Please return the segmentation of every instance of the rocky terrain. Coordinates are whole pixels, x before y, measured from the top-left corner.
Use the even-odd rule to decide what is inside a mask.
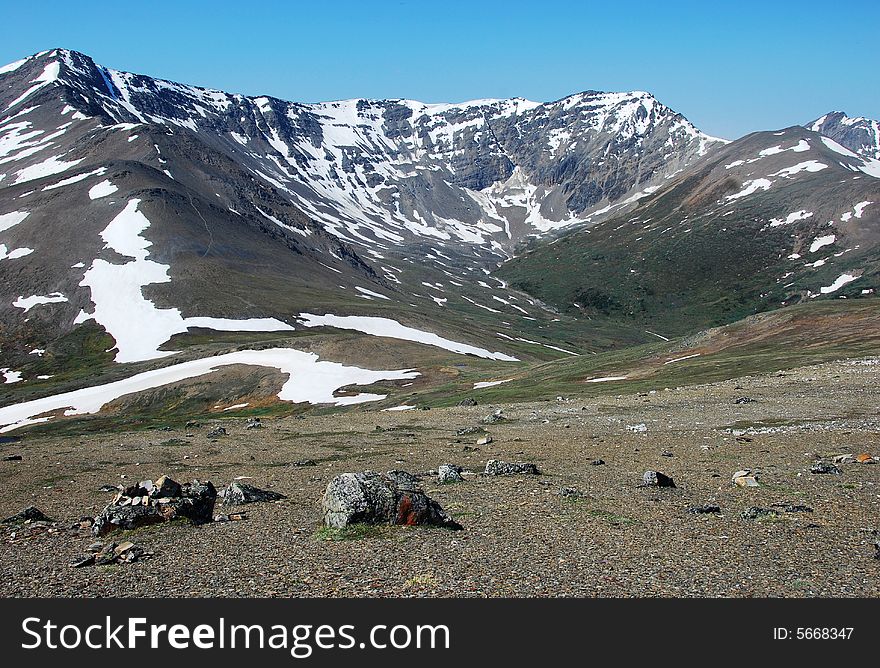
[[[880,359],[867,358],[826,363],[710,384],[598,397],[569,396],[536,403],[486,404],[403,412],[348,411],[343,422],[335,415],[264,419],[261,426],[236,418],[143,431],[56,436],[29,434],[0,446],[0,516],[12,515],[33,504],[55,522],[4,523],[0,543],[1,595],[12,596],[878,596],[878,527],[880,431],[876,407],[880,381]],[[229,508],[216,503],[217,520],[196,525],[176,520],[111,534],[96,546],[91,521],[125,487],[166,472],[179,481],[211,480],[219,490],[235,479],[285,497]],[[325,526],[321,498],[336,475],[365,471],[407,471],[420,476],[418,483],[463,529],[355,524],[340,529]],[[540,473],[484,475],[489,461],[531,463]],[[439,483],[436,469],[446,462],[462,469],[461,482]],[[652,470],[672,479],[674,487],[644,485]],[[105,565],[74,567],[91,548]]]

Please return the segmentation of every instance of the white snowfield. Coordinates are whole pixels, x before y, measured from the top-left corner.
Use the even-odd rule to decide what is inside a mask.
[[[857,277],[850,274],[844,273],[839,276],[830,286],[821,287],[820,290],[821,294],[829,294],[836,291],[845,285],[857,279]]]
[[[403,325],[393,319],[365,316],[339,316],[328,314],[322,316],[301,312],[297,318],[307,327],[315,327],[326,326],[357,331],[371,335],[421,343],[437,347],[460,354],[471,354],[482,358],[500,361],[520,361],[516,358],[499,352],[491,352],[485,349],[447,339],[434,334]]]
[[[36,295],[27,297],[21,296],[13,302],[13,306],[20,308],[27,312],[36,306],[48,304],[68,302],[68,298],[61,293],[56,292],[49,295]]]
[[[10,229],[20,223],[31,214],[30,212],[14,211],[4,214],[0,214],[0,232]]]
[[[90,200],[95,200],[112,194],[118,190],[118,187],[113,184],[108,180],[105,180],[90,188],[89,193]]]
[[[515,379],[511,378],[502,380],[478,382],[473,384],[473,389],[481,389],[495,386],[510,382]]]
[[[150,226],[150,222],[138,208],[140,199],[132,199],[101,233],[107,248],[134,260],[123,264],[115,264],[99,258],[94,260],[79,285],[90,288],[94,310],[91,314],[81,313],[76,322],[94,318],[116,340],[117,354],[114,360],[121,363],[149,360],[176,354],[170,351],[159,351],[159,347],[176,334],[185,332],[191,327],[201,327],[224,331],[293,331],[294,327],[274,318],[259,318],[244,320],[208,317],[183,317],[177,308],[160,309],[142,295],[142,288],[147,285],[170,282],[169,265],[160,264],[148,259],[151,242],[140,235]]]
[[[130,394],[156,388],[211,373],[222,367],[238,364],[274,368],[290,376],[277,395],[280,400],[295,403],[349,405],[385,399],[387,395],[367,393],[339,396],[333,394],[340,388],[350,385],[369,385],[380,381],[413,379],[419,375],[415,370],[374,371],[327,361],[319,361],[318,355],[288,348],[275,348],[264,350],[246,350],[182,363],[138,374],[123,380],[0,408],[0,434],[28,425],[48,421],[53,413],[63,410],[66,416],[98,413],[108,402]]]

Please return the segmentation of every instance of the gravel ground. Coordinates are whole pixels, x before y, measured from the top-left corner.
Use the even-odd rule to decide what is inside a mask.
[[[476,447],[477,435],[457,436],[456,429],[475,425],[495,407],[483,406],[400,412],[353,411],[335,415],[266,420],[262,430],[244,430],[244,420],[224,420],[229,435],[212,441],[205,436],[210,427],[61,438],[29,438],[0,446],[0,456],[22,454],[22,461],[0,461],[0,517],[32,504],[60,522],[56,532],[4,529],[0,533],[0,596],[45,596],[590,596],[835,597],[880,595],[880,560],[874,559],[872,530],[880,528],[880,464],[843,464],[841,476],[809,473],[816,456],[867,452],[880,458],[880,364],[875,361],[826,363],[789,372],[645,394],[502,406],[507,421],[486,427],[495,441]],[[238,476],[288,495],[283,502],[243,506],[247,520],[194,527],[177,522],[129,532],[125,537],[155,554],[152,558],[128,564],[74,569],[69,565],[94,540],[87,531],[67,529],[84,515],[95,515],[111,496],[96,490],[103,484],[133,483],[167,473],[179,481],[210,478],[218,487]],[[425,489],[465,526],[463,531],[389,526],[349,540],[328,540],[320,530],[320,496],[331,477],[345,471],[402,469],[423,473],[449,461],[475,473],[461,483],[442,486],[425,476]],[[488,477],[477,474],[492,459],[536,462],[543,476]],[[644,470],[656,469],[675,478],[676,489],[638,488]],[[742,468],[756,469],[759,488],[741,488],[731,483],[731,474]],[[780,516],[756,521],[740,517],[752,506],[779,509]],[[691,514],[687,508],[711,502],[721,507],[721,514]],[[574,487],[584,495],[573,500],[558,494],[561,487]],[[808,505],[814,512],[783,512],[786,504]],[[291,465],[308,458],[316,465]],[[644,433],[627,428],[644,423]],[[743,395],[755,401],[735,403]]]

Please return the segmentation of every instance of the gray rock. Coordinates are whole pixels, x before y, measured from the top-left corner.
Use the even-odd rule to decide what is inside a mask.
[[[540,471],[534,463],[511,462],[506,462],[498,460],[489,460],[486,465],[484,474],[493,476],[523,474],[539,475]]]
[[[648,470],[643,475],[643,479],[642,486],[655,487],[664,487],[675,488],[676,486],[674,480],[670,477],[658,471]]]
[[[463,478],[461,474],[461,467],[451,464],[441,464],[438,468],[438,483],[445,484],[463,482]]]
[[[230,506],[241,505],[258,502],[272,502],[286,498],[284,494],[269,490],[264,490],[248,484],[237,481],[233,481],[231,484],[219,492],[217,496],[223,499],[223,505]]]
[[[258,429],[263,427],[262,423],[260,418],[256,417],[249,420],[246,424],[245,428],[249,430],[252,429]]]
[[[564,498],[573,499],[584,498],[586,495],[579,490],[575,488],[571,487],[564,487],[558,490],[558,495]]]
[[[835,465],[824,461],[821,461],[814,464],[810,467],[810,472],[813,474],[831,474],[838,475],[842,473],[841,469]]]
[[[606,463],[605,461],[599,458],[592,461],[591,460],[591,465],[596,466],[605,465]]]
[[[502,409],[496,409],[493,413],[483,418],[482,422],[485,424],[493,424],[505,421],[506,419],[503,415]]]
[[[472,398],[466,398],[458,403],[458,406],[463,407],[470,407],[477,406],[477,401]]]
[[[325,525],[332,528],[342,528],[352,524],[431,525],[461,530],[461,525],[445,512],[439,504],[410,483],[416,477],[409,474],[407,479],[400,470],[384,474],[365,471],[357,473],[347,473],[334,477],[327,486],[322,501],[322,506]],[[402,480],[405,486],[400,486]]]
[[[214,439],[227,435],[227,432],[225,428],[221,426],[216,426],[212,428],[207,432],[207,437]]]

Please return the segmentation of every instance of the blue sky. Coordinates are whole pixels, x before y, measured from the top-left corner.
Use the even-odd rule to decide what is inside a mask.
[[[773,129],[804,122],[833,109],[880,118],[880,50],[876,45],[880,2],[750,1],[717,3],[688,1],[566,2],[557,0],[519,1],[390,1],[215,2],[13,2],[0,0],[4,26],[0,60],[5,63],[44,49],[62,47],[83,51],[109,67],[251,95],[266,94],[290,100],[313,101],[359,97],[406,97],[429,102],[519,96],[544,102],[583,90],[648,90],[709,133],[731,138],[759,129]]]

